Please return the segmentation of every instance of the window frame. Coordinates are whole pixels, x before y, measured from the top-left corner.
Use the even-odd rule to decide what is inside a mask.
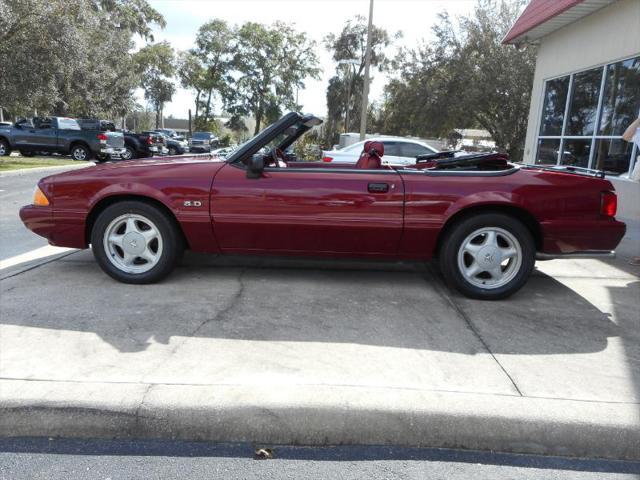
[[[610,66],[640,57],[640,52],[633,55],[613,61],[573,71],[544,79],[537,118],[535,142],[532,163],[535,164],[537,159],[540,140],[560,140],[558,152],[555,165],[562,165],[561,161],[566,140],[591,140],[589,156],[587,167],[594,168],[596,145],[597,140],[617,140],[622,139],[622,135],[599,135],[607,76],[607,70]],[[592,135],[583,136],[566,135],[569,111],[574,91],[574,79],[577,74],[596,69],[601,69],[601,80],[595,116],[595,123]],[[545,95],[548,82],[569,76],[569,82],[564,112],[561,135],[540,135],[543,119]],[[634,142],[630,155],[628,170],[618,175],[607,174],[613,177],[619,177],[631,174],[640,153],[638,146]]]

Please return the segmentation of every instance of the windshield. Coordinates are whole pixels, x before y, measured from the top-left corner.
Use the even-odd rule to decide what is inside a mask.
[[[206,132],[194,132],[192,139],[193,138],[202,139],[206,139],[210,137],[211,134]]]
[[[356,151],[361,151],[365,142],[361,141],[354,144],[344,147],[342,150],[346,152]]]

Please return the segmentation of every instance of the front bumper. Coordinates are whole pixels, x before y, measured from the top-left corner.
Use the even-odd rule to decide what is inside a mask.
[[[27,228],[38,235],[50,240],[54,229],[53,214],[53,209],[49,206],[42,206],[28,205],[20,208],[19,215],[21,220]]]
[[[57,212],[55,220],[52,206],[42,206],[28,205],[21,208],[19,212],[20,218],[28,229],[48,240],[49,244],[56,246],[75,248],[87,248],[85,236],[85,214],[74,212],[73,214]]]

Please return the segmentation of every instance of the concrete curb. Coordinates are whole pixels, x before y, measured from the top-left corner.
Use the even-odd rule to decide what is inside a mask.
[[[63,171],[72,170],[90,167],[96,165],[92,162],[88,162],[77,165],[62,165],[42,167],[28,168],[19,169],[11,170],[0,172],[0,178],[5,177],[18,176],[30,173],[45,173],[49,172],[54,173],[58,170]]]
[[[250,442],[262,444],[327,445],[349,444],[439,447],[537,454],[634,460],[640,460],[640,405],[631,403],[610,403],[465,393],[340,386],[287,386],[189,385],[58,382],[46,381],[0,380],[0,436],[9,437],[31,436],[86,438],[128,438],[202,440],[218,442]]]

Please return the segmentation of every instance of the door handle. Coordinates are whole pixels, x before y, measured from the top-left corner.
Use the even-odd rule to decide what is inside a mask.
[[[371,193],[385,193],[389,191],[389,184],[387,183],[369,183],[368,186],[368,191]]]

